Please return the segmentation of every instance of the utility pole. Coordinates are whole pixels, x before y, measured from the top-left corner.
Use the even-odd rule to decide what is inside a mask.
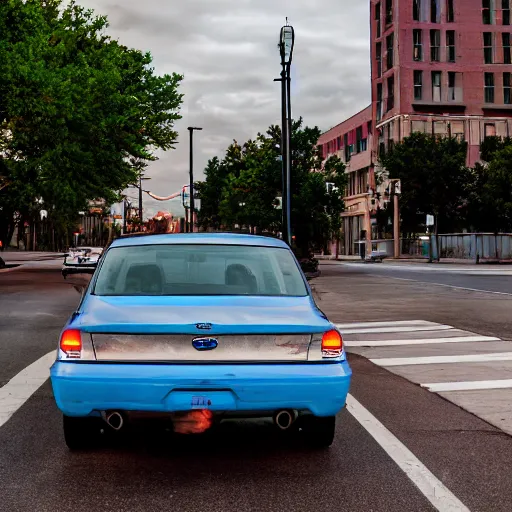
[[[142,183],[142,174],[140,174],[139,177],[139,214],[140,226],[142,232],[143,212],[143,204]]]
[[[399,259],[401,255],[400,232],[400,221],[399,200],[399,196],[401,193],[401,180],[392,180],[393,193],[394,203],[394,220],[393,224],[394,232],[394,258]]]
[[[189,190],[190,198],[189,221],[189,232],[192,233],[194,232],[194,215],[195,211],[194,198],[194,181],[193,158],[193,132],[203,130],[203,128],[197,127],[188,127],[189,132],[190,136],[190,168],[189,175],[190,181]]]

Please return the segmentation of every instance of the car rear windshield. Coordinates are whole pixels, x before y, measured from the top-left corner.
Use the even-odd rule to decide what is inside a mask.
[[[106,255],[99,271],[93,294],[101,296],[178,296],[201,295],[304,296],[308,294],[304,279],[290,250],[283,248],[251,246],[217,245],[173,245],[153,245],[110,248]]]

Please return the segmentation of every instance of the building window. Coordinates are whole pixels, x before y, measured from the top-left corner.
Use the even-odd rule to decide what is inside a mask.
[[[421,0],[413,0],[413,20],[416,21],[420,21],[421,17],[420,12],[421,14]]]
[[[503,32],[502,34],[503,54],[503,59],[504,64],[511,64],[512,62],[511,47],[511,42],[510,33],[506,32],[508,33]]]
[[[503,25],[510,25],[510,0],[502,0],[502,21]]]
[[[426,129],[425,124],[426,126],[426,121],[415,121],[413,120],[411,124],[411,132],[416,133],[416,132],[421,133],[425,133]]]
[[[423,59],[422,42],[422,30],[420,29],[414,29],[413,32],[413,40],[414,44],[413,53],[413,60],[416,61],[422,61]]]
[[[394,77],[392,76],[387,79],[387,111],[393,110],[394,106]]]
[[[484,32],[483,36],[484,56],[484,63],[487,64],[492,64],[493,62],[493,56],[494,52],[493,45],[493,34],[490,32]]]
[[[494,103],[494,73],[485,73],[485,79],[484,77],[485,82],[484,91],[485,99],[485,103]]]
[[[393,33],[389,35],[388,35],[386,39],[386,61],[387,69],[389,69],[393,68],[394,60],[394,35]]]
[[[431,62],[440,62],[440,42],[441,34],[440,30],[431,30],[430,33],[431,56]]]
[[[376,36],[377,38],[381,37],[381,6],[380,2],[376,4],[375,9],[375,14],[376,32]]]
[[[393,0],[386,0],[386,25],[388,25],[392,23],[393,21]]]
[[[439,71],[433,71],[431,75],[432,81],[432,100],[435,102],[441,102],[441,72]]]
[[[433,130],[433,135],[437,137],[446,137],[446,136],[448,132],[448,127],[446,122],[444,121],[434,121],[432,126]]]
[[[446,5],[446,21],[449,22],[453,22],[455,21],[454,10],[454,0],[447,0]]]
[[[376,52],[377,72],[377,77],[381,77],[382,75],[382,44],[380,43],[376,43]]]
[[[337,136],[337,151],[341,150],[342,144],[342,139],[340,135],[338,138]]]
[[[504,72],[503,75],[503,84],[504,100],[504,104],[508,105],[512,104],[512,89],[511,73],[509,72]]]
[[[422,100],[423,92],[422,88],[423,86],[423,71],[419,70],[414,70],[414,99],[417,100]]]
[[[363,151],[362,146],[362,127],[358,127],[356,130],[356,151],[357,153],[361,153]]]
[[[464,141],[465,137],[464,132],[464,121],[451,121],[449,126],[450,132],[450,136],[455,138],[460,142]]]
[[[454,72],[448,72],[448,101],[456,101],[456,89],[455,91],[456,83],[456,73]]]
[[[492,6],[493,2],[492,0],[482,0],[482,10],[483,24],[487,24],[488,25],[492,24],[493,18]]]
[[[351,158],[351,154],[350,147],[348,143],[348,134],[345,134],[344,136],[344,140],[345,158],[345,162],[347,163],[349,162]]]
[[[431,22],[434,23],[439,23],[440,21],[440,0],[430,0],[431,2]]]
[[[496,127],[494,123],[486,123],[484,126],[484,137],[492,137],[496,136]]]
[[[447,57],[447,61],[452,63],[456,61],[455,38],[455,31],[451,30],[450,30],[446,32]]]
[[[383,96],[382,87],[382,83],[378,83],[380,84],[377,84],[377,111],[376,113],[377,121],[380,121],[382,118],[382,102]]]

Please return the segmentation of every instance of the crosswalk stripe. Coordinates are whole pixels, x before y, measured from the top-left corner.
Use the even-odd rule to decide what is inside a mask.
[[[366,328],[358,329],[348,328],[346,329],[337,327],[339,328],[342,334],[360,334],[383,333],[413,332],[426,331],[434,331],[451,330],[455,329],[451,326],[438,324],[434,325],[416,326],[392,327],[388,327]]]
[[[403,358],[390,358],[370,359],[370,361],[377,365],[385,367],[415,365],[439,364],[462,363],[484,362],[501,361],[512,361],[512,352],[507,352],[505,353],[496,353],[482,354],[466,355],[444,356],[413,357]]]
[[[7,384],[0,388],[0,427],[2,427],[11,417],[39,388],[49,377],[49,369],[55,360],[55,351],[52,351],[30,365],[23,370],[10,380]]]
[[[425,388],[432,392],[468,391],[475,390],[507,389],[512,388],[512,379],[507,379],[503,380],[474,381],[460,382],[447,382],[443,383],[421,384],[421,387]]]
[[[430,338],[424,339],[387,340],[371,340],[359,341],[345,340],[344,343],[346,347],[375,347],[398,346],[432,344],[455,343],[484,342],[500,341],[502,340],[499,338],[484,336],[466,336],[464,337]]]
[[[405,321],[395,321],[373,322],[351,323],[341,324],[337,324],[338,329],[354,329],[359,328],[382,327],[404,326],[417,325],[438,325],[433,322],[422,320],[409,320]]]

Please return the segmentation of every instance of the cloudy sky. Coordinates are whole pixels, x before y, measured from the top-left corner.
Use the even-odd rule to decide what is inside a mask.
[[[302,116],[308,125],[316,125],[325,131],[369,104],[369,1],[356,0],[224,0],[79,0],[83,5],[108,16],[110,24],[109,33],[126,45],[153,53],[155,71],[160,74],[175,72],[185,75],[180,91],[185,94],[182,110],[183,119],[178,122],[179,143],[176,150],[160,154],[160,160],[151,164],[147,174],[153,179],[146,183],[149,190],[162,197],[177,191],[188,181],[188,126],[201,126],[205,130],[195,134],[195,169],[198,180],[208,159],[216,155],[221,157],[232,140],[245,141],[272,124],[280,122],[280,84],[272,81],[280,74],[280,58],[277,46],[280,29],[287,15],[295,29],[296,41],[294,54],[292,104],[294,117]],[[145,196],[148,215],[160,209],[169,209],[175,214],[181,214],[180,202],[158,203]],[[136,198],[136,189],[129,194]]]

